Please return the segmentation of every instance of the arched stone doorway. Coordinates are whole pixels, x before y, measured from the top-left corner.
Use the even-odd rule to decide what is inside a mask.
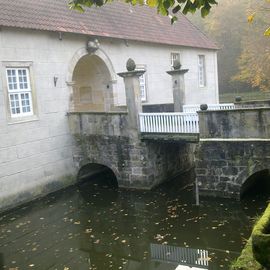
[[[110,72],[107,66],[103,60],[99,56],[87,54],[80,58],[75,67],[72,75],[73,89],[73,107],[75,112],[106,112],[114,110],[114,99],[112,85],[112,80]]]
[[[106,185],[112,187],[118,187],[118,183],[117,178],[113,170],[106,166],[98,163],[88,163],[81,167],[79,171],[77,176],[77,180],[80,182],[85,181],[94,181],[94,182],[102,185]]]
[[[99,48],[95,52],[91,53],[88,52],[85,47],[82,47],[77,50],[71,59],[68,66],[67,71],[66,83],[70,92],[70,97],[69,112],[100,112],[117,111],[121,110],[114,104],[117,104],[117,77],[114,68],[110,59],[103,49]]]
[[[267,169],[263,169],[265,170],[260,170],[250,175],[242,185],[240,191],[240,198],[255,194],[268,193],[270,194],[270,171]]]

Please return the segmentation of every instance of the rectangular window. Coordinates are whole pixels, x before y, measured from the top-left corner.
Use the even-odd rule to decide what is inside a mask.
[[[205,55],[199,55],[198,58],[198,72],[199,86],[201,87],[205,87],[206,85],[206,77],[205,60]]]
[[[139,76],[140,84],[141,100],[144,101],[146,101],[146,81],[145,74],[144,74],[140,76],[140,78]]]
[[[147,95],[146,78],[146,73],[145,73],[139,77],[140,87],[141,99],[142,101],[146,101],[147,99]],[[145,65],[136,65],[136,70],[146,70],[146,69]]]
[[[178,53],[171,53],[171,67],[173,70],[173,65],[175,60],[179,60],[180,62],[180,54]]]
[[[30,83],[29,73],[29,69],[25,67],[16,68],[10,67],[6,67],[7,87],[8,91],[9,105],[10,113],[12,118],[33,115],[32,98],[32,93]]]

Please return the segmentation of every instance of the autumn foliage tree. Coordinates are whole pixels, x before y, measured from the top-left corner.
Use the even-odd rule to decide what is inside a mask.
[[[262,31],[269,22],[269,9],[268,11],[265,5],[260,8],[256,5],[258,1],[252,0],[248,9],[248,19],[250,23],[246,28],[242,38],[242,51],[238,61],[239,72],[232,78],[236,80],[249,83],[253,87],[257,87],[264,91],[270,91],[270,41],[268,36],[270,31],[267,27],[263,36]]]
[[[270,67],[269,63],[270,53],[270,43],[268,26],[270,22],[270,15],[270,2],[262,0],[224,0],[219,2],[218,7],[214,9],[204,20],[196,16],[189,16],[190,19],[202,29],[219,44],[220,50],[218,54],[220,93],[233,92],[231,93],[253,91],[258,89],[266,91],[270,89]]]
[[[245,13],[246,5],[245,0],[222,0],[219,4],[204,20],[199,17],[193,19],[194,15],[188,17],[193,21],[195,20],[196,24],[207,33],[207,35],[216,41],[220,48],[218,52],[219,87],[221,93],[232,92],[236,92],[246,87],[245,83],[239,83],[235,81],[232,81],[232,79],[238,71],[238,65],[237,60],[241,54],[241,48],[242,36],[241,34],[244,30],[247,24]]]

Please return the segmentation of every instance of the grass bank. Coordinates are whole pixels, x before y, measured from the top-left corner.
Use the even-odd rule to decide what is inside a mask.
[[[253,92],[233,93],[220,94],[219,98],[221,103],[230,103],[235,101],[235,97],[240,95],[243,101],[257,100],[261,100],[270,99],[270,91],[268,92],[257,91],[253,91]]]

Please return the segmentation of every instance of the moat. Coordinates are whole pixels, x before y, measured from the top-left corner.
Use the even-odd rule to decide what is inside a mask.
[[[105,270],[109,269],[140,270],[229,269],[230,262],[238,256],[248,237],[255,218],[262,213],[270,196],[261,194],[247,197],[240,202],[231,200],[209,199],[202,199],[199,207],[195,205],[193,186],[189,186],[183,189],[178,186],[179,178],[152,191],[135,191],[113,188],[101,183],[105,176],[100,176],[93,181],[87,181],[4,213],[0,217],[0,269],[32,269],[79,270],[90,269]],[[187,175],[182,177],[191,177]]]

